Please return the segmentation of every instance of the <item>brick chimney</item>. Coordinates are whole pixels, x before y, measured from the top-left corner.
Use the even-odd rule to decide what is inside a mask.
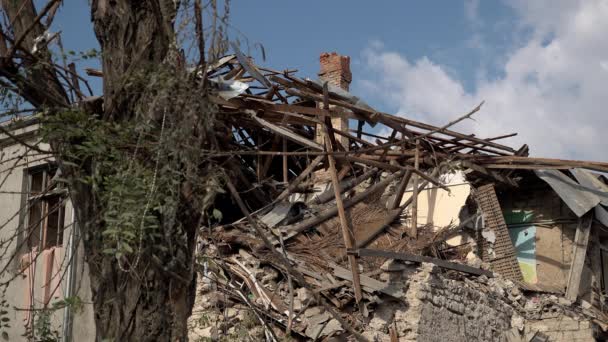
[[[327,82],[332,85],[339,87],[347,91],[352,80],[352,74],[350,70],[350,57],[340,55],[335,52],[327,53],[328,52],[320,54],[320,70],[318,74],[319,78],[322,82]],[[348,119],[340,118],[332,118],[332,125],[335,129],[347,132],[349,128]],[[336,135],[336,138],[345,149],[348,150],[348,139],[342,136]],[[323,143],[323,140],[320,127],[317,127],[317,142]]]
[[[326,81],[331,84],[339,87],[345,90],[349,91],[349,86],[352,80],[352,74],[350,70],[350,57],[340,55],[335,52],[323,53],[320,56],[320,71],[318,75],[321,81]]]

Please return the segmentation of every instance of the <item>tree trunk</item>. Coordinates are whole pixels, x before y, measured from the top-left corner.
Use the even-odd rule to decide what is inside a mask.
[[[92,18],[96,35],[101,46],[104,77],[104,103],[106,115],[120,119],[128,118],[132,113],[134,107],[140,99],[139,92],[146,79],[146,72],[165,62],[175,37],[173,25],[179,1],[167,0],[93,0],[92,5]]]
[[[177,221],[164,236],[174,236],[174,244],[182,246],[169,258],[157,258],[145,245],[140,258],[151,259],[142,261],[133,272],[125,272],[119,268],[115,259],[103,254],[103,245],[100,233],[102,227],[89,226],[87,231],[94,232],[85,244],[86,256],[97,259],[90,266],[97,332],[98,339],[110,338],[119,341],[187,341],[187,319],[191,313],[195,292],[195,274],[192,263],[194,256],[196,233],[200,223],[200,209],[192,207],[188,199],[181,195]],[[142,89],[149,83],[148,75],[162,65],[172,65],[171,55],[175,36],[173,24],[179,2],[171,0],[93,0],[92,5],[92,17],[96,34],[102,49],[103,79],[105,119],[115,121],[130,120],[136,116],[136,109],[142,105]],[[97,208],[82,208],[86,217],[81,217],[80,222],[96,222]],[[84,191],[86,197],[96,196],[90,191]],[[157,113],[151,113],[156,117],[140,119],[158,120]],[[179,239],[183,234],[187,235],[185,241]]]
[[[155,262],[142,261],[134,272],[126,272],[119,268],[115,259],[103,254],[103,246],[98,232],[103,228],[90,225],[86,230],[92,235],[85,240],[85,252],[89,261],[89,265],[95,317],[97,340],[124,341],[187,341],[187,320],[191,313],[195,292],[195,274],[192,270],[192,265],[180,265],[168,268],[158,264],[159,260]],[[190,254],[187,260],[192,260],[195,247],[195,231],[198,227],[200,214],[190,208],[182,208],[182,214],[178,219],[183,225],[190,228],[189,243],[182,251]],[[94,222],[95,212],[90,212],[90,217],[79,217],[80,222]],[[84,200],[90,201],[91,194],[82,196]]]
[[[196,237],[202,214],[216,185],[204,185],[204,179],[209,179],[212,167],[201,159],[198,148],[209,148],[207,138],[212,139],[213,110],[198,82],[185,73],[175,46],[174,21],[179,4],[179,0],[92,0],[91,14],[95,32],[102,50],[104,106],[102,120],[120,124],[139,120],[149,126],[165,128],[165,117],[168,109],[172,115],[166,123],[174,129],[166,141],[156,140],[152,144],[173,143],[176,147],[165,158],[175,164],[170,174],[175,180],[171,200],[175,199],[175,211],[169,214],[153,209],[149,210],[159,219],[161,229],[153,238],[141,229],[141,249],[127,257],[107,254],[103,232],[108,227],[103,218],[104,208],[102,189],[81,180],[98,172],[95,156],[77,167],[62,160],[61,142],[50,140],[51,145],[56,153],[65,176],[70,182],[70,192],[78,223],[83,235],[85,257],[89,267],[97,336],[97,340],[126,341],[187,341],[187,321],[194,301],[195,279],[194,264]],[[41,60],[47,61],[46,66],[29,70],[25,77],[12,67],[12,56],[0,56],[0,73],[23,91],[22,95],[37,108],[51,107],[50,113],[61,113],[72,108],[53,66],[49,52],[45,49],[31,58],[31,63]],[[44,25],[36,21],[37,14],[32,1],[0,0],[11,22],[15,40],[24,35],[20,50],[27,55],[34,43],[34,38],[46,30]],[[158,70],[164,71],[164,75],[182,75],[178,82],[158,82]],[[156,108],[148,101],[158,93],[162,94],[162,108]],[[141,164],[154,167],[153,158],[142,157]],[[47,87],[39,87],[41,79]],[[154,85],[150,96],[150,83]],[[155,250],[161,244],[162,251]]]

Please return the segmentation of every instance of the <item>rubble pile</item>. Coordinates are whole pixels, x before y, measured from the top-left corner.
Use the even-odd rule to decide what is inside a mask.
[[[608,163],[528,157],[528,145],[516,149],[496,142],[515,134],[485,139],[455,131],[449,128],[477,113],[482,105],[440,127],[380,112],[347,91],[350,74],[345,57],[334,54],[322,55],[321,81],[297,78],[293,70],[278,71],[260,67],[234,47],[236,52],[197,72],[216,88],[212,98],[231,130],[216,134],[223,151],[209,153],[235,172],[227,184],[228,191],[210,216],[210,224],[200,230],[198,295],[191,321],[191,339],[283,341],[287,335],[296,340],[441,341],[521,341],[568,340],[575,331],[582,342],[601,335],[606,321],[603,311],[575,296],[573,300],[564,299],[564,288],[556,292],[528,281],[520,267],[520,255],[498,201],[503,189],[516,189],[534,170],[545,169],[563,174],[573,168],[608,172]],[[453,222],[440,227],[418,216],[419,194],[432,188],[451,193],[448,177],[455,174],[462,175],[471,191]],[[559,326],[559,320],[571,325],[568,329]],[[460,243],[450,242],[456,235]]]

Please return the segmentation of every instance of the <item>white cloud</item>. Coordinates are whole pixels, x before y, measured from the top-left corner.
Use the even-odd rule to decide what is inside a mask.
[[[360,82],[361,86],[399,109],[400,114],[436,124],[443,124],[474,107],[481,99],[486,101],[481,113],[477,115],[474,122],[468,121],[457,128],[485,137],[497,136],[505,133],[518,132],[519,136],[507,142],[517,148],[524,142],[529,144],[533,155],[540,156],[605,160],[608,143],[604,132],[608,127],[608,116],[605,110],[608,106],[608,46],[605,42],[605,34],[608,30],[608,0],[551,0],[537,1],[517,0],[509,3],[519,15],[519,25],[532,31],[527,41],[507,54],[500,68],[505,75],[497,79],[478,78],[475,82],[475,91],[466,92],[462,82],[446,72],[447,67],[435,63],[427,57],[412,61],[405,56],[395,53],[378,43],[373,44],[363,52],[363,63],[376,75]],[[467,15],[477,15],[476,2],[472,1]]]
[[[480,23],[479,10],[479,0],[466,0],[464,3],[464,10],[465,18],[473,25],[479,25]]]

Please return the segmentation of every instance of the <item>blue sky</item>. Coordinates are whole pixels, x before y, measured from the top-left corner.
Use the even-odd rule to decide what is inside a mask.
[[[476,29],[467,16],[467,2],[434,0],[417,2],[395,1],[380,1],[375,4],[365,1],[292,1],[264,0],[260,1],[232,0],[230,38],[249,42],[252,54],[257,57],[259,63],[279,69],[288,68],[297,68],[302,76],[315,77],[318,70],[318,56],[323,52],[335,51],[352,57],[353,91],[357,90],[357,79],[367,71],[360,59],[362,50],[372,42],[382,42],[397,52],[415,59],[427,56],[446,66],[451,74],[463,80],[468,90],[474,87],[474,79],[480,63],[488,64],[495,52],[513,42],[509,32],[488,32],[486,38],[494,42],[496,51],[486,52],[471,47],[471,39]],[[98,46],[92,29],[88,0],[71,0],[72,4],[63,6],[55,22],[55,30],[62,30],[64,46],[68,50],[82,51]],[[499,1],[489,1],[478,7],[485,21],[507,23],[513,20],[513,10]],[[259,50],[254,47],[257,42],[264,46],[267,59],[263,62]],[[376,106],[385,107],[381,101]],[[85,62],[82,67],[93,65]]]
[[[533,155],[579,159],[605,159],[604,151],[608,146],[603,131],[608,124],[604,109],[608,107],[605,85],[608,81],[608,45],[604,37],[608,29],[608,0],[538,0],[388,1],[323,1],[233,0],[231,10],[231,38],[243,40],[236,30],[244,32],[250,44],[261,43],[265,47],[267,60],[262,63],[259,51],[251,50],[260,63],[276,69],[298,68],[301,76],[316,77],[319,53],[332,50],[350,56],[353,75],[352,91],[380,110],[440,125],[473,108],[484,99],[486,103],[474,121],[466,121],[457,128],[485,138],[518,131],[518,136],[506,142],[517,147],[525,142],[530,144]],[[88,0],[70,0],[70,5],[64,5],[56,21],[55,30],[62,30],[66,49],[85,50],[97,45],[91,26]]]
[[[350,1],[241,1],[232,1],[231,17],[235,27],[244,32],[251,43],[260,42],[266,47],[267,63],[276,67],[297,67],[302,74],[314,76],[318,70],[318,57],[320,53],[332,51],[351,56],[354,85],[356,90],[358,76],[362,76],[366,70],[360,59],[361,53],[371,42],[380,41],[397,53],[416,59],[427,56],[448,67],[449,71],[465,81],[467,88],[473,87],[477,66],[491,59],[493,53],[505,49],[504,45],[513,43],[509,32],[488,32],[486,38],[495,44],[495,51],[484,57],[484,52],[470,47],[475,28],[467,16],[467,2],[434,0],[413,2],[409,1]],[[499,1],[488,1],[479,6],[480,15],[489,22],[502,22],[506,25],[513,20],[514,11]]]

